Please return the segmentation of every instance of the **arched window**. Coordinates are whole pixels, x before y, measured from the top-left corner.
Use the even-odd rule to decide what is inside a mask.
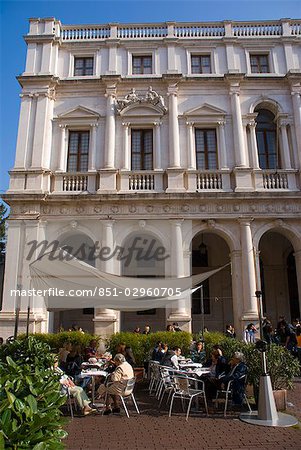
[[[257,109],[258,114],[256,118],[256,132],[258,153],[259,161],[259,165],[261,169],[275,169],[279,168],[280,164],[278,153],[277,130],[277,126],[275,122],[275,115],[271,111],[264,109]]]

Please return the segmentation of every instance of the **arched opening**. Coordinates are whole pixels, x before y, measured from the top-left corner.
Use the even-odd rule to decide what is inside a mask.
[[[84,308],[82,309],[72,309],[57,311],[54,312],[53,322],[53,330],[57,331],[61,329],[66,330],[77,328],[81,328],[85,331],[93,333],[94,329],[93,321],[94,315],[94,308]],[[93,240],[85,234],[80,232],[75,232],[71,234],[64,235],[59,239],[60,247],[65,249],[69,253],[77,258],[78,260],[83,261],[94,267],[96,266],[96,261],[94,257],[93,258],[94,252],[93,250],[95,246]]]
[[[281,162],[279,156],[279,150],[277,129],[276,118],[275,114],[271,111],[260,105],[254,109],[258,113],[255,120],[256,122],[256,133],[258,153],[259,165],[261,169],[268,169],[275,170],[281,167]]]
[[[261,265],[261,287],[263,294],[263,302],[264,314],[271,320],[273,324],[276,324],[279,316],[283,315],[290,321],[297,317],[300,317],[299,301],[296,268],[293,246],[288,238],[276,231],[268,231],[260,238],[259,246]]]
[[[203,282],[203,298],[202,300],[201,289],[192,294],[191,303],[192,325],[192,332],[198,332],[203,328],[203,324],[210,330],[215,330],[224,331],[226,324],[233,324],[232,289],[231,270],[229,266]],[[230,251],[228,244],[223,238],[214,233],[203,231],[194,236],[191,247],[191,258],[192,274],[195,274],[212,270],[228,263]]]
[[[165,261],[162,257],[158,257],[158,249],[163,247],[162,242],[155,236],[146,232],[135,232],[126,238],[126,242],[122,246],[127,250],[134,247],[138,250],[134,251],[130,260],[125,260],[121,261],[121,275],[141,278],[149,278],[164,277],[165,273]],[[121,312],[120,323],[120,327],[122,331],[132,331],[138,326],[143,331],[145,325],[149,325],[152,331],[161,331],[165,329],[166,323],[166,319],[165,308],[152,308],[152,309],[140,311],[125,311]],[[145,288],[149,287],[146,284]]]

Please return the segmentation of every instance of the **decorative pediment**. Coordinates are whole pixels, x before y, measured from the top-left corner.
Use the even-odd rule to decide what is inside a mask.
[[[134,115],[136,116],[141,114],[144,115],[156,115],[160,114],[161,115],[166,113],[167,109],[164,103],[163,97],[155,91],[150,86],[145,94],[138,94],[134,88],[126,95],[122,98],[116,100],[116,108],[117,112],[121,115]]]
[[[184,116],[192,118],[193,117],[214,117],[218,116],[218,117],[226,115],[226,111],[206,103],[204,103],[204,104],[200,106],[187,111],[183,114]]]
[[[68,111],[58,115],[57,118],[65,120],[66,119],[98,119],[100,115],[94,111],[88,108],[79,105],[79,106]]]
[[[141,102],[133,104],[132,104],[124,108],[119,112],[120,116],[133,117],[135,117],[140,116],[138,117],[162,116],[164,113],[161,108],[155,105],[145,102]]]

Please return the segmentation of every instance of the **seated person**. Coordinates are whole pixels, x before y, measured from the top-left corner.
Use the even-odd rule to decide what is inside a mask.
[[[201,379],[205,382],[205,388],[206,396],[209,400],[215,397],[216,392],[220,385],[220,377],[225,375],[227,366],[225,362],[225,358],[221,354],[221,350],[216,349],[211,352],[211,358],[205,363],[205,367],[208,367],[209,373],[201,375]]]
[[[152,352],[151,356],[151,360],[153,361],[157,361],[157,362],[161,363],[162,360],[164,356],[164,345],[163,343],[159,341],[156,345]]]
[[[98,345],[96,340],[94,339],[92,340],[91,340],[88,347],[86,347],[85,352],[85,359],[87,362],[90,358],[94,358],[100,356],[98,353],[98,349],[97,347]]]
[[[222,376],[220,379],[222,389],[227,387],[228,382],[232,380],[232,400],[235,405],[242,405],[243,401],[243,397],[245,392],[245,376],[247,373],[247,367],[244,361],[244,357],[243,353],[239,352],[235,352],[229,363],[231,368],[230,372],[226,375]]]
[[[58,354],[59,362],[59,366],[63,371],[66,370],[66,363],[67,357],[72,349],[72,344],[69,342],[67,341],[63,343],[63,347],[60,348]]]
[[[66,359],[66,368],[65,372],[70,376],[75,377],[80,374],[81,370],[81,365],[83,361],[83,358],[81,354],[81,346],[79,345],[73,345],[71,350],[67,356]]]
[[[128,380],[134,378],[134,374],[132,366],[125,360],[125,356],[119,353],[114,356],[114,362],[116,366],[115,370],[109,377],[107,385],[103,384],[98,388],[98,392],[99,396],[103,396],[107,394],[106,405],[106,410],[104,411],[104,415],[107,415],[111,413],[119,413],[120,411],[118,400],[118,395],[122,393],[126,384]],[[111,397],[113,401],[113,411],[111,408]]]
[[[135,367],[136,363],[134,355],[132,350],[131,347],[127,346],[126,348],[125,346],[125,353],[124,355],[127,362],[133,367]]]
[[[202,341],[198,341],[197,343],[196,341],[195,348],[191,351],[190,356],[191,360],[196,363],[200,363],[202,364],[205,362],[206,354],[204,350],[203,342]]]
[[[181,354],[181,349],[178,347],[172,347],[174,348],[172,350],[169,350],[166,344],[165,350],[166,350],[161,362],[161,365],[179,370],[179,365],[178,358]]]
[[[73,380],[60,369],[58,367],[56,362],[55,367],[55,371],[61,376],[59,381],[62,386],[62,393],[67,394],[67,390],[73,396],[81,409],[83,414],[87,415],[91,413],[95,410],[89,406],[90,401],[86,393],[83,388],[74,384]]]

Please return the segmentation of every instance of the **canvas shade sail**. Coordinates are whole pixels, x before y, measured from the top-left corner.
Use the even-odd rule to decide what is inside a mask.
[[[230,263],[212,270],[192,276],[179,278],[173,277],[139,278],[116,275],[104,272],[64,252],[65,259],[51,260],[47,254],[30,264],[30,272],[33,288],[44,292],[45,301],[49,309],[102,308],[116,309],[121,311],[142,310],[172,306],[172,302],[185,299],[195,290],[198,285],[208,278],[227,267]]]

